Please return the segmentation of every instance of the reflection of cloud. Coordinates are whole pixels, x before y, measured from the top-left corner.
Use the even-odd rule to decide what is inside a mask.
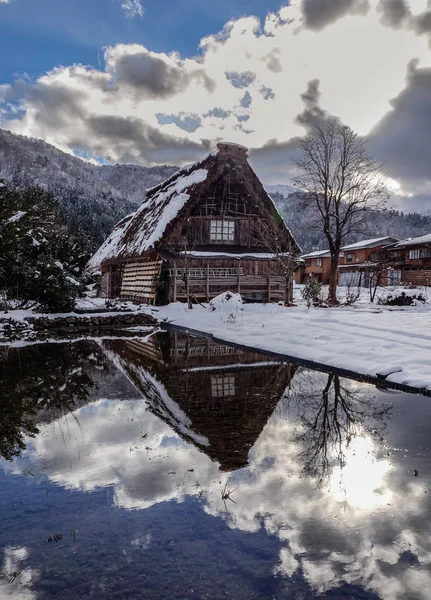
[[[48,478],[69,489],[94,490],[102,486],[113,486],[115,505],[131,509],[145,509],[159,502],[173,500],[181,502],[187,495],[199,496],[205,501],[202,505],[207,514],[223,518],[231,528],[249,532],[265,531],[279,539],[283,545],[276,570],[279,575],[292,576],[299,570],[313,589],[320,593],[344,584],[359,585],[380,595],[383,600],[411,598],[426,599],[431,583],[431,530],[427,520],[429,500],[419,480],[408,479],[404,469],[389,463],[388,457],[379,450],[370,434],[359,428],[360,435],[344,448],[344,464],[335,466],[328,486],[319,489],[314,480],[303,476],[302,449],[297,430],[303,427],[291,405],[280,403],[251,450],[249,466],[227,475],[219,473],[217,464],[180,438],[171,427],[149,412],[145,400],[128,401],[98,401],[53,424],[41,426],[41,432],[31,443],[24,458],[14,463],[17,474],[25,465],[37,475],[42,467]],[[318,374],[304,381],[311,397],[325,386],[326,376]],[[151,550],[151,536],[146,532],[131,540],[133,547]],[[227,502],[225,507],[220,495],[226,481],[236,503]],[[362,384],[342,382],[345,386],[364,388]],[[305,393],[302,402],[308,402]]]
[[[114,501],[117,506],[128,508],[146,508],[156,503],[173,499],[182,500],[186,494],[198,494],[202,486],[214,479],[218,470],[217,465],[193,446],[186,444],[171,428],[149,412],[145,400],[137,400],[128,402],[99,400],[59,420],[40,426],[40,433],[32,442],[23,458],[14,464],[15,473],[21,473],[23,468],[31,468],[36,473],[43,469],[44,474],[54,482],[66,488],[93,491],[101,487],[114,486]],[[199,486],[195,485],[199,476]]]
[[[32,600],[36,598],[36,594],[32,591],[31,586],[38,574],[37,572],[29,567],[23,568],[22,564],[28,557],[28,550],[24,547],[13,547],[9,546],[4,549],[4,554],[2,570],[0,574],[0,598],[6,600]]]
[[[335,466],[332,473],[330,489],[339,501],[344,501],[351,505],[363,509],[371,509],[388,504],[392,499],[392,494],[389,489],[382,487],[385,477],[391,466],[389,460],[385,459],[376,460],[376,446],[369,437],[359,437],[354,439],[344,451],[345,466]]]
[[[421,485],[416,482],[406,485],[405,475],[382,454],[368,435],[354,439],[344,448],[345,466],[335,466],[329,488],[320,489],[302,475],[301,449],[296,442],[298,425],[292,415],[286,416],[280,410],[270,420],[253,449],[249,468],[243,471],[240,481],[234,474],[235,499],[238,504],[229,506],[230,514],[223,514],[229,526],[246,531],[258,531],[263,525],[269,534],[277,535],[284,543],[277,572],[291,577],[300,567],[309,584],[320,593],[346,583],[371,589],[386,600],[409,598],[427,599],[430,577],[428,571],[431,564],[431,538],[426,516],[428,499]],[[206,509],[211,515],[221,515],[223,508],[215,491],[210,492]],[[265,461],[268,456],[273,457],[271,468],[266,468]],[[414,571],[411,567],[411,561],[418,563]],[[404,559],[408,552],[411,560]]]

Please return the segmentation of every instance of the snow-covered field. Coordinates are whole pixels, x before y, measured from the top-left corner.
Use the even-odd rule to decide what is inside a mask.
[[[212,334],[226,341],[315,361],[329,366],[347,369],[366,375],[387,375],[387,380],[416,387],[431,389],[431,304],[427,303],[409,307],[384,307],[370,303],[365,289],[359,301],[353,306],[342,306],[334,308],[307,308],[303,305],[289,308],[275,304],[240,304],[235,293],[229,302],[213,301],[213,307],[194,306],[191,311],[182,303],[175,303],[165,307],[160,307],[158,317],[173,323]],[[295,297],[300,298],[300,289],[295,288]],[[379,291],[378,293],[394,293],[392,289]]]

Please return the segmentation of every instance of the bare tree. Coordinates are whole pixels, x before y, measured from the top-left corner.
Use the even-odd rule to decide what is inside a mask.
[[[358,231],[365,220],[369,209],[383,208],[388,196],[379,165],[372,156],[368,154],[365,140],[357,135],[348,127],[335,122],[331,122],[323,126],[317,126],[312,133],[301,141],[301,154],[296,163],[299,172],[294,182],[303,190],[303,200],[314,205],[317,224],[322,228],[328,243],[331,259],[328,304],[337,304],[337,267],[343,240],[350,234]]]
[[[352,441],[362,436],[369,436],[378,443],[382,443],[386,425],[386,420],[390,415],[391,405],[378,405],[363,388],[358,387],[334,374],[328,374],[327,379],[316,379],[313,372],[309,372],[309,381],[305,370],[301,381],[302,387],[295,390],[295,383],[289,391],[288,403],[292,401],[298,406],[301,429],[294,439],[302,445],[300,456],[303,462],[303,473],[316,478],[321,486],[327,481],[335,465],[343,467],[345,463],[345,453]]]
[[[293,300],[293,279],[294,269],[297,263],[294,256],[295,249],[295,245],[291,237],[282,230],[279,223],[268,224],[263,226],[260,233],[265,246],[269,253],[273,254],[273,258],[279,265],[284,277],[285,282],[284,299],[286,304],[290,304]]]

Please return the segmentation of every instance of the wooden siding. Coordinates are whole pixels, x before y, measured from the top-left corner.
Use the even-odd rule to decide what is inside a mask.
[[[135,302],[155,302],[156,290],[162,262],[159,259],[154,261],[144,261],[127,263],[124,268],[120,297],[123,299],[131,300]]]
[[[431,269],[423,269],[409,270],[405,269],[402,273],[402,283],[421,286],[431,286]]]
[[[268,227],[264,219],[256,216],[236,217],[228,217],[223,220],[235,222],[235,228],[234,239],[231,241],[215,241],[210,239],[210,225],[212,220],[220,220],[220,217],[209,218],[207,217],[195,217],[191,216],[184,223],[178,223],[169,238],[165,243],[171,245],[178,247],[182,247],[186,244],[188,249],[199,249],[211,247],[227,246],[246,249],[253,248],[267,248],[268,244],[265,241],[265,233]]]
[[[262,301],[279,301],[285,299],[286,280],[282,267],[278,261],[266,260],[254,260],[220,259],[208,261],[193,259],[189,259],[187,266],[184,261],[172,263],[170,271],[170,301],[183,300],[187,298],[186,275],[188,276],[189,289],[192,296],[201,301],[208,301],[224,291],[240,292],[246,299],[254,299]]]

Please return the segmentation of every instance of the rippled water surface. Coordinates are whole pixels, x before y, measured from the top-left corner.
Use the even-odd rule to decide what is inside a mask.
[[[268,357],[170,331],[146,338],[47,343],[0,351],[0,598],[22,600],[61,598],[217,600],[344,598],[378,599],[431,599],[430,445],[431,398],[403,394],[274,361]]]

